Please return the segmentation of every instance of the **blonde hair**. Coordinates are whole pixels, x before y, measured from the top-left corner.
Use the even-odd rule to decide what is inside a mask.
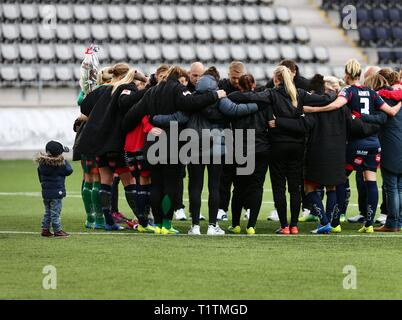
[[[110,83],[113,77],[113,75],[110,71],[111,68],[109,67],[104,67],[99,71],[97,75],[97,79],[96,83],[98,86],[101,85],[108,83]]]
[[[187,75],[187,71],[181,67],[180,66],[172,65],[169,69],[164,76],[162,81],[166,81],[168,79],[166,78],[172,77],[178,80],[180,77],[184,77]]]
[[[287,67],[283,66],[278,66],[274,71],[274,76],[279,82],[283,82],[286,90],[291,99],[293,107],[297,107],[298,106],[297,95],[297,90],[293,81],[293,77],[291,71]]]
[[[377,91],[385,86],[388,86],[389,84],[389,83],[385,77],[379,73],[377,73],[375,74],[370,76],[366,79],[365,80],[364,85],[376,91]]]
[[[337,78],[333,76],[328,76],[324,77],[324,82],[325,90],[330,90],[335,92],[338,93],[345,84],[344,83],[342,80]]]
[[[147,81],[146,77],[140,72],[135,69],[129,69],[128,73],[122,79],[115,82],[113,84],[112,95],[118,87],[124,84],[127,84],[134,83],[134,80],[137,80],[145,82]]]
[[[119,78],[122,77],[126,76],[130,69],[129,65],[125,63],[117,63],[109,69],[109,74],[110,72],[113,76],[112,82],[119,81]]]
[[[229,66],[229,73],[237,73],[242,75],[246,73],[244,64],[240,61],[232,61]]]
[[[351,59],[349,60],[348,60],[345,66],[345,73],[353,80],[357,80],[360,78],[362,70],[361,67],[360,63],[355,59]]]

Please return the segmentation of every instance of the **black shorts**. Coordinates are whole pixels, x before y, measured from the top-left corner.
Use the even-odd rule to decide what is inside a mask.
[[[350,146],[352,147],[347,147],[346,158],[346,170],[353,171],[353,170],[358,171],[369,171],[376,172],[380,164],[381,158],[381,148],[376,147],[370,148],[357,148]]]
[[[125,152],[125,160],[126,164],[132,173],[134,177],[150,177],[150,167],[148,162],[146,161],[144,156],[142,152]]]
[[[119,175],[123,173],[130,172],[130,171],[126,164],[123,154],[117,153],[106,153],[96,158],[98,167],[100,168],[104,168],[106,167],[111,169],[114,173],[119,174]]]

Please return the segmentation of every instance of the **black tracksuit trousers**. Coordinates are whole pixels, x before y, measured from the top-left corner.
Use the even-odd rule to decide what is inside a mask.
[[[290,196],[291,226],[296,226],[297,224],[300,211],[301,201],[301,191],[302,171],[304,148],[304,144],[280,142],[282,143],[273,143],[271,146],[270,160],[269,167],[274,201],[278,214],[282,228],[288,226],[287,213],[286,186],[287,181]]]

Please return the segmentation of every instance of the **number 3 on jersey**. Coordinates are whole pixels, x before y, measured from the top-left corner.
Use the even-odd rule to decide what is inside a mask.
[[[361,114],[370,114],[370,103],[369,98],[365,97],[361,97],[363,98],[360,98],[360,103],[363,104],[364,104],[364,108],[361,108]]]

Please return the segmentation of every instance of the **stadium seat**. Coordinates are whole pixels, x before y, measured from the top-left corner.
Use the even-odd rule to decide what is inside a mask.
[[[209,12],[206,6],[194,6],[192,7],[193,11],[193,16],[195,21],[198,22],[205,23],[209,21],[210,19]]]
[[[110,60],[110,55],[107,47],[103,45],[99,47],[101,48],[100,49],[98,53],[98,58],[101,63],[108,63]]]
[[[114,62],[123,62],[126,60],[126,56],[127,57],[125,48],[120,45],[109,45],[108,50],[109,48],[109,52],[110,58],[114,64]]]
[[[147,22],[154,23],[158,21],[159,19],[159,13],[156,6],[151,6],[147,5],[142,7],[142,14],[144,18]]]
[[[75,59],[76,63],[81,63],[84,58],[84,56],[85,50],[87,45],[81,44],[74,44],[72,49],[73,51],[74,61]]]
[[[263,23],[272,24],[275,22],[275,14],[273,9],[269,7],[265,7],[265,6],[259,8],[260,16],[260,18]]]
[[[144,46],[144,55],[147,61],[152,62],[159,62],[161,59],[161,52],[159,47],[155,45],[149,44]]]
[[[73,18],[73,13],[72,8],[68,5],[57,5],[56,8],[57,21],[61,21],[64,23],[71,21]],[[40,12],[43,12],[41,9]]]
[[[308,46],[303,45],[297,47],[297,52],[299,59],[302,63],[308,63],[313,61],[314,57],[313,50]]]
[[[74,37],[77,41],[82,42],[87,42],[91,37],[90,31],[87,25],[79,24],[74,24],[73,27],[73,31]]]
[[[22,40],[24,40],[28,42],[30,42],[37,39],[38,37],[38,32],[36,28],[36,25],[30,24],[20,24],[20,33]]]
[[[132,21],[138,22],[137,20],[131,20],[131,17],[134,19],[134,17],[137,18],[135,10],[132,9],[132,6],[128,6],[124,8],[124,11],[122,6],[112,5],[114,6],[108,6],[108,11],[109,19],[114,23],[119,23],[124,22],[126,16],[127,14],[127,19],[128,19]],[[125,10],[126,14],[125,16],[124,12]]]
[[[178,37],[180,40],[186,42],[193,41],[194,37],[194,33],[192,27],[189,25],[178,25],[177,27]]]
[[[21,4],[20,7],[21,16],[23,20],[28,22],[32,22],[37,20],[39,15],[37,6],[33,4]]]
[[[210,6],[209,8],[211,20],[216,23],[224,23],[226,20],[226,13],[224,7],[218,6]]]
[[[194,29],[195,37],[200,41],[208,41],[212,38],[211,33],[211,31],[209,27],[205,25],[195,25]]]
[[[276,66],[272,65],[270,65],[265,68],[266,76],[268,79],[272,79],[273,77],[273,76]]]
[[[211,28],[212,37],[215,41],[222,42],[228,39],[228,35],[226,26],[222,25],[213,25]]]
[[[186,62],[193,62],[196,58],[196,54],[194,49],[193,46],[189,45],[180,45],[179,48],[179,54],[181,59]]]
[[[160,32],[158,26],[149,24],[143,26],[143,34],[148,42],[154,42],[160,39]]]
[[[367,47],[365,46],[369,46],[374,42],[375,38],[374,34],[372,29],[368,27],[359,27],[359,31],[358,29],[359,35],[359,40],[360,46]]]
[[[93,40],[98,42],[101,43],[104,41],[106,41],[108,39],[108,35],[106,25],[96,24],[94,24],[90,26],[91,33]]]
[[[334,76],[340,79],[342,79],[343,78],[345,73],[344,71],[344,67],[338,66],[339,67],[334,67],[332,73]]]
[[[88,6],[84,5],[74,5],[73,8],[74,16],[77,21],[81,23],[86,23],[90,22],[91,16],[91,14]]]
[[[208,62],[213,60],[213,53],[211,47],[208,45],[196,45],[196,55],[198,60]]]
[[[393,42],[394,46],[398,47],[402,46],[402,27],[392,27],[391,31],[392,33]]]
[[[189,22],[193,21],[193,14],[191,8],[188,6],[178,6],[177,8],[176,6],[177,16],[178,20],[181,22]]]
[[[380,8],[375,8],[371,10],[373,22],[375,26],[386,25],[388,21],[388,12]]]
[[[37,59],[37,52],[35,47],[31,44],[20,44],[19,47],[19,51],[21,59],[29,63],[35,62]]]
[[[143,38],[142,30],[139,25],[126,25],[126,33],[128,40],[135,42],[138,42],[142,40]]]
[[[243,7],[242,9],[243,19],[244,21],[252,23],[258,23],[259,21],[259,13],[256,7]]]
[[[18,25],[19,24],[3,24],[1,25],[2,29],[2,33],[3,37],[6,42],[13,42],[18,40],[20,36]]]
[[[174,25],[161,25],[160,28],[162,40],[169,42],[176,41],[178,37],[176,29]]]
[[[214,57],[217,62],[228,62],[230,59],[230,54],[228,49],[229,48],[224,45],[213,45],[212,48]]]
[[[287,24],[290,23],[291,19],[291,17],[289,11],[286,7],[277,7],[275,10],[276,18],[278,22],[279,23],[283,24]]]
[[[56,35],[59,40],[63,42],[71,42],[73,38],[73,36],[72,29],[70,25],[62,24],[57,24],[56,29]]]
[[[2,44],[0,47],[1,51],[1,55],[6,62],[15,62],[19,57],[19,53],[18,49],[15,45],[11,44]]]
[[[91,5],[90,8],[91,16],[93,20],[97,23],[103,23],[107,22],[108,18],[108,13],[106,9],[108,6],[95,5]]]
[[[395,63],[400,64],[402,64],[402,50],[397,50],[395,51],[394,52],[394,59]]]
[[[65,84],[72,84],[70,83],[74,81],[74,78],[73,73],[71,68],[67,66],[58,66],[55,68],[56,78],[57,80],[62,82]]]
[[[305,77],[305,78],[310,79],[316,74],[316,72],[315,68],[311,65],[305,65],[300,67],[300,74]]]
[[[14,22],[14,21],[19,19],[20,17],[20,12],[19,7],[18,5],[14,3],[15,4],[3,4],[2,7],[2,12],[4,19],[8,22]]]
[[[47,63],[54,60],[55,58],[55,52],[52,44],[39,44],[37,47],[37,50],[39,61]]]
[[[281,57],[278,48],[274,45],[265,45],[263,48],[265,59],[271,63],[275,63],[279,61]]]
[[[280,50],[282,59],[295,60],[297,59],[297,53],[294,47],[289,45],[283,45],[285,46],[281,46]]]
[[[179,59],[179,54],[176,46],[174,45],[163,45],[162,56],[164,61],[168,62],[169,63],[177,63]]]
[[[47,25],[40,24],[38,27],[38,35],[41,41],[48,42],[53,41],[56,35],[54,29],[51,28]]]
[[[230,48],[231,59],[233,60],[244,61],[247,59],[247,54],[245,49],[243,45],[231,45]]]
[[[262,41],[261,40],[262,37],[260,27],[256,25],[247,25],[244,27],[245,31],[245,35],[248,40],[252,42]]]
[[[66,44],[58,44],[55,46],[56,58],[60,61],[58,62],[65,63],[71,61],[73,58],[73,54],[71,46]]]
[[[278,35],[280,40],[285,43],[289,43],[294,41],[295,37],[294,33],[292,28],[288,26],[279,26],[277,30],[278,30]]]
[[[140,46],[136,45],[131,45],[127,47],[127,54],[128,58],[131,62],[138,63],[143,61],[144,59],[144,55],[142,50]]]
[[[108,33],[111,40],[116,42],[120,42],[124,41],[126,37],[125,30],[123,26],[124,25],[122,25],[113,24],[108,26]]]
[[[227,8],[227,17],[230,22],[237,23],[241,22],[243,18],[242,15],[241,9],[239,7],[229,6]]]
[[[307,43],[310,41],[310,36],[309,31],[306,27],[302,26],[297,26],[296,28],[295,26],[294,32],[296,41],[302,44],[306,44]]]
[[[326,65],[317,65],[315,71],[318,74],[320,74],[324,76],[329,76],[333,75],[333,73],[330,67]]]
[[[358,8],[357,13],[357,20],[358,26],[359,28],[365,26],[366,26],[370,23],[371,19],[370,11],[366,9],[362,8]]]
[[[2,66],[0,69],[1,77],[3,81],[1,82],[5,82],[6,85],[16,85],[16,84],[18,80],[18,70],[16,67],[12,66]]]
[[[228,31],[230,39],[234,41],[235,42],[241,42],[244,40],[245,40],[244,30],[241,26],[237,25],[230,25],[232,26],[228,26]]]
[[[170,6],[162,5],[163,6],[159,6],[159,13],[160,17],[163,22],[167,22],[172,23],[176,21],[176,13],[174,7]]]
[[[248,45],[246,49],[247,50],[247,54],[252,63],[256,63],[261,62],[264,60],[264,54],[261,48],[262,47],[260,47],[256,45]]]
[[[373,30],[375,30],[376,42],[377,46],[385,46],[392,47],[392,37],[391,33],[389,29],[384,27],[377,27]]]
[[[329,54],[328,50],[324,47],[316,47],[312,50],[314,51],[314,56],[316,61],[320,63],[327,63],[329,60]]]
[[[400,26],[402,23],[402,16],[401,11],[395,8],[390,8],[388,12],[389,19],[389,23],[394,26]]]
[[[265,82],[266,78],[266,73],[263,67],[262,67],[258,65],[250,65],[252,66],[248,67],[248,72],[250,72],[253,76],[257,84],[262,84]]]
[[[48,86],[52,84],[55,80],[55,71],[53,67],[49,66],[44,66],[40,68],[39,69],[39,77],[40,83],[44,86]]]
[[[31,85],[35,82],[37,81],[37,72],[35,68],[31,66],[27,65],[28,66],[23,66],[19,68],[19,76],[22,85]]]
[[[269,26],[262,26],[261,30],[262,36],[265,41],[269,43],[274,43],[278,41],[278,37],[277,30],[275,27],[271,26],[267,25]]]
[[[389,64],[394,62],[394,53],[391,51],[378,51],[378,55],[379,63],[384,64]]]

